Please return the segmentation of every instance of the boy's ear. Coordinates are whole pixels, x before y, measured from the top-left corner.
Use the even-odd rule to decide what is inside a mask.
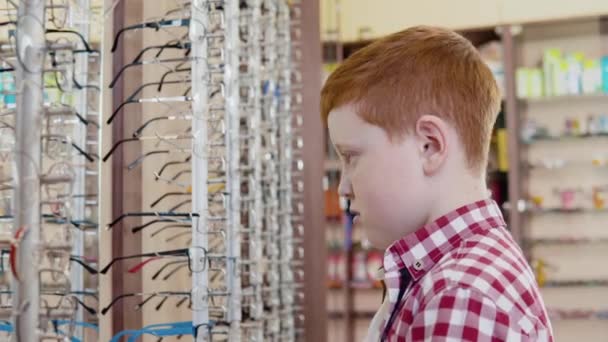
[[[426,175],[431,175],[437,172],[443,164],[447,156],[447,136],[448,124],[442,119],[433,115],[423,115],[416,122],[415,132],[419,142],[419,149],[423,164],[423,170]]]

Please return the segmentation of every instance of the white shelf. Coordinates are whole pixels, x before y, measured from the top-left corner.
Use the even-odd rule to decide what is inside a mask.
[[[599,93],[597,94],[586,94],[572,95],[554,96],[534,98],[519,98],[518,101],[525,104],[546,104],[566,102],[575,101],[599,101],[608,100],[608,94]]]

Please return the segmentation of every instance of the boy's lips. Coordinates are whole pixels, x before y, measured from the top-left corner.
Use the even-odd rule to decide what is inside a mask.
[[[358,211],[350,209],[350,214],[353,218],[353,223],[355,223],[360,220],[360,213]]]

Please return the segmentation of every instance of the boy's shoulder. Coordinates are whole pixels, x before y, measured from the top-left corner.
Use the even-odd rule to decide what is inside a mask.
[[[515,243],[510,234],[504,227],[481,230],[461,242],[459,246],[442,258],[421,282],[421,297],[429,299],[446,289],[459,288],[467,289],[481,294],[494,302],[499,309],[506,313],[517,311],[526,316],[532,314],[538,309],[542,309],[542,304],[537,307],[536,303],[542,303],[533,272],[530,268],[519,246]]]

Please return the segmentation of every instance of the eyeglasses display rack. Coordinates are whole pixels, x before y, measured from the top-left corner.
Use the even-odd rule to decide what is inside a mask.
[[[2,307],[2,338],[17,341],[68,340],[77,341],[96,337],[98,300],[97,267],[97,237],[98,205],[100,88],[99,83],[101,56],[97,48],[99,33],[95,28],[101,12],[87,0],[69,1],[9,1],[5,3],[0,58],[2,62],[1,76],[1,131],[0,148],[3,157],[0,163],[2,218],[0,224]]]
[[[152,5],[142,2],[146,20],[115,28],[111,51],[116,53],[138,34],[143,36],[143,46],[110,76],[109,86],[118,87],[127,83],[134,88],[109,111],[105,111],[107,129],[125,122],[136,129],[104,146],[104,162],[131,148],[137,150],[132,161],[126,160],[119,171],[128,178],[136,174],[142,187],[134,199],[141,200],[141,209],[113,213],[107,224],[108,230],[122,229],[117,235],[140,234],[141,250],[131,250],[123,244],[121,253],[112,255],[100,272],[117,278],[137,276],[141,279],[141,291],[114,293],[100,313],[113,316],[118,308],[135,308],[134,315],[140,315],[141,326],[124,325],[122,330],[113,332],[113,342],[125,337],[156,336],[170,339],[192,334],[197,341],[226,340],[260,341],[299,340],[302,335],[297,327],[301,320],[301,263],[302,247],[293,226],[301,227],[302,206],[298,178],[303,166],[300,151],[302,144],[297,125],[301,120],[298,108],[297,82],[301,79],[295,67],[293,34],[297,3],[279,0],[218,1],[162,1]],[[122,196],[127,201],[138,186],[127,181]],[[143,78],[139,87],[134,77]]]

